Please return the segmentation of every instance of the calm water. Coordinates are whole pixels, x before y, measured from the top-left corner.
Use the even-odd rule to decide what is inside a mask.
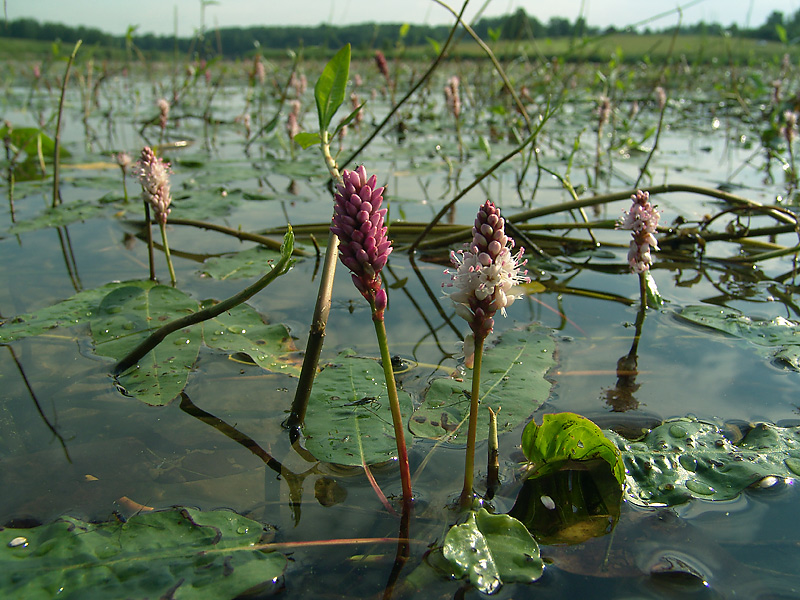
[[[93,354],[87,327],[61,328],[0,349],[1,522],[40,523],[67,514],[95,520],[133,513],[139,504],[159,509],[183,504],[208,509],[226,507],[275,527],[279,542],[397,535],[397,518],[387,515],[361,471],[311,463],[293,450],[282,427],[297,381],[202,349],[183,398],[158,409],[119,394],[109,374],[110,362]],[[693,415],[705,421],[798,423],[797,373],[770,362],[768,350],[678,321],[675,312],[687,305],[709,303],[734,307],[753,317],[797,319],[791,258],[774,259],[752,267],[734,267],[715,259],[739,253],[735,244],[710,243],[704,259],[667,251],[657,254],[654,275],[667,305],[648,312],[638,349],[638,386],[623,406],[609,404],[619,358],[628,355],[634,335],[638,281],[624,269],[628,233],[597,230],[606,252],[561,260],[561,270],[541,269],[531,260],[531,274],[548,288],[514,304],[506,319],[498,318],[496,332],[537,320],[552,329],[559,346],[553,391],[540,412],[575,411],[607,427],[647,428],[667,418]],[[624,504],[615,533],[572,547],[542,547],[550,563],[536,585],[506,585],[498,598],[792,598],[800,594],[794,567],[798,561],[797,489],[791,481],[771,490],[749,491],[729,502],[694,501],[674,509],[644,510]],[[204,219],[250,231],[327,222],[331,211],[321,160],[312,148],[291,162],[282,124],[244,155],[244,127],[233,119],[244,112],[243,86],[232,81],[213,98],[213,115],[224,123],[204,129],[190,116],[170,123],[168,141],[192,140],[190,147],[165,153],[174,163],[175,218],[192,199],[219,210]],[[6,318],[44,308],[77,292],[113,281],[147,278],[147,248],[139,237],[140,203],[115,206],[102,217],[0,238],[0,314]],[[387,184],[391,218],[427,222],[454,193],[513,146],[505,140],[491,140],[491,159],[480,148],[479,136],[491,137],[485,123],[498,118],[478,109],[480,89],[471,88],[475,105],[466,107],[463,136],[470,158],[460,165],[451,117],[443,111],[438,83],[404,117],[409,132],[403,144],[391,132],[379,137],[360,159]],[[650,167],[653,184],[727,185],[742,196],[768,204],[785,193],[780,168],[774,167],[775,183],[764,185],[763,158],[753,137],[758,128],[712,92],[702,93],[715,102],[670,102],[659,149]],[[144,142],[136,131],[156,113],[148,85],[135,90],[118,74],[105,83],[85,129],[79,95],[71,93],[65,128],[64,203],[121,197],[123,183],[110,151],[138,152]],[[420,365],[403,383],[418,394],[432,372],[458,367],[459,339],[466,327],[453,317],[442,291],[445,251],[419,254],[413,266],[404,252],[393,253],[385,279],[391,287],[387,327],[393,353]],[[370,597],[383,589],[395,555],[390,545],[295,550],[285,577],[285,594],[291,597]],[[428,545],[440,541],[455,515],[442,509],[460,492],[463,451],[417,440],[409,451],[420,501],[411,529],[416,540],[408,573],[419,563]],[[572,167],[572,185],[586,184],[594,167],[596,89],[578,87],[571,102],[546,126],[540,142],[542,164],[564,176],[572,141],[580,134],[583,146]],[[253,247],[232,238],[188,227],[169,227],[180,289],[197,299],[226,298],[250,282],[201,277],[202,258]],[[508,216],[525,208],[569,201],[558,180],[544,172],[537,188],[533,168],[516,188],[522,162],[518,157],[460,201],[450,220],[469,224],[479,203],[490,196]],[[285,322],[303,349],[318,283],[313,256],[248,302],[271,322]],[[637,97],[643,110],[632,130],[639,135],[657,119],[653,101],[638,88],[616,99],[612,124],[605,127],[600,193],[630,189],[647,154],[626,149],[607,151]],[[377,354],[366,307],[340,266],[322,362],[347,347],[369,357]],[[6,87],[4,112],[17,129],[51,116],[58,97],[39,89],[26,107],[27,88]],[[654,197],[665,224],[720,211],[722,204],[697,195],[676,193]],[[498,511],[509,511],[518,493],[519,428],[500,439],[505,485],[493,502]],[[41,214],[51,201],[51,179],[16,183],[14,208],[17,223]],[[203,415],[216,417],[271,454],[301,478],[300,492]],[[350,128],[341,158],[367,133],[369,119],[385,114],[386,101],[379,97],[368,109],[362,132]],[[399,587],[397,596],[453,597],[460,584],[442,579],[419,593]],[[389,465],[374,472],[386,495],[401,493],[397,474]],[[194,114],[204,99],[203,83],[173,115]],[[342,493],[329,507],[314,492],[331,479]],[[655,576],[649,572],[666,557],[683,562],[677,573]],[[617,219],[629,203],[620,201],[602,209],[597,219]],[[304,125],[310,129],[315,118],[310,91],[304,97]],[[10,204],[0,202],[0,228],[11,226]],[[267,98],[261,121],[273,115],[274,101]],[[164,257],[157,255],[157,273],[166,279]],[[562,222],[570,217],[556,214],[536,222]],[[797,243],[788,235],[773,240],[786,246]],[[772,223],[764,217],[753,217],[751,226]],[[127,191],[135,198],[138,184],[130,179]],[[159,134],[152,126],[145,133],[155,142]],[[585,231],[568,235],[587,241]],[[302,494],[293,507],[290,492]],[[454,163],[452,177],[443,155]],[[467,83],[472,72],[459,68]]]

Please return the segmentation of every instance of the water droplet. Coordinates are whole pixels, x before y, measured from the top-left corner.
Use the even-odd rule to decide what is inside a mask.
[[[686,429],[679,425],[672,425],[670,428],[670,434],[674,437],[678,439],[682,439],[682,438],[686,437],[687,433]]]
[[[692,472],[696,472],[697,468],[697,460],[693,457],[689,455],[681,455],[679,458],[680,465],[685,469]]]
[[[237,533],[241,534],[245,534],[248,533],[249,529],[247,527],[241,526],[237,528]]]
[[[686,483],[686,487],[691,491],[697,494],[704,495],[712,495],[715,493],[715,489],[708,485],[696,480],[688,480]]]
[[[792,472],[799,476],[800,476],[800,459],[792,457],[785,459],[784,463]]]
[[[19,536],[12,539],[7,545],[12,548],[19,547],[24,548],[28,546],[28,540],[24,537]]]
[[[556,507],[555,503],[551,497],[546,495],[542,495],[540,499],[543,505],[549,510],[554,510]]]
[[[780,481],[780,479],[774,476],[767,476],[756,482],[755,487],[763,489],[768,489],[773,487],[777,485]]]
[[[107,309],[108,314],[109,313],[114,314],[122,312],[122,308],[118,306],[112,306]]]
[[[134,329],[135,325],[133,324],[135,323],[127,322],[122,325],[124,330],[130,330]]]

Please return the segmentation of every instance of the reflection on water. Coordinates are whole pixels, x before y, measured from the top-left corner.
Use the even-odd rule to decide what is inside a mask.
[[[143,507],[198,506],[204,509],[227,507],[277,528],[277,541],[397,537],[399,522],[377,497],[362,468],[342,469],[320,464],[291,445],[282,426],[297,382],[203,349],[183,398],[157,409],[120,395],[107,373],[111,365],[93,354],[83,325],[14,343],[0,354],[0,452],[3,492],[0,496],[0,522],[31,526],[66,513],[98,521],[116,513],[123,519]],[[559,359],[552,396],[541,411],[574,411],[595,419],[602,427],[638,433],[666,418],[693,415],[704,420],[785,422],[798,417],[797,374],[769,362],[767,351],[675,319],[678,308],[705,302],[737,308],[754,317],[798,319],[792,259],[776,258],[754,268],[721,261],[737,250],[713,241],[694,257],[665,245],[652,271],[667,305],[642,317],[637,304],[638,282],[625,272],[625,233],[599,229],[593,234],[612,245],[605,254],[576,254],[586,243],[563,241],[563,247],[577,252],[554,267],[531,256],[531,272],[544,289],[513,304],[507,319],[497,319],[497,332],[538,320],[555,331]],[[551,561],[542,580],[533,586],[506,585],[497,598],[791,598],[800,595],[795,572],[800,552],[796,486],[783,481],[724,504],[695,501],[675,509],[639,510],[623,502],[617,527],[610,533],[572,546],[545,546],[542,553]],[[220,208],[212,219],[255,232],[285,225],[322,224],[320,240],[331,211],[320,160],[309,151],[292,164],[281,159],[282,146],[273,140],[251,147],[251,157],[243,157],[241,133],[219,130],[213,152],[197,145],[174,153],[176,216],[194,200]],[[92,219],[0,238],[0,313],[5,317],[42,309],[82,289],[145,276],[148,262],[135,202]],[[403,252],[394,252],[385,272],[390,302],[386,325],[393,352],[414,366],[398,376],[405,389],[418,396],[432,374],[457,369],[464,328],[442,297],[444,252],[419,253],[412,264]],[[418,139],[410,135],[402,148],[379,138],[368,158],[386,181],[391,220],[426,221],[484,165],[477,153],[452,176],[435,149],[444,134],[420,122]],[[697,106],[686,128],[665,130],[651,168],[655,179],[716,187],[730,175],[748,198],[770,203],[781,189],[761,185],[762,172],[743,166],[753,152],[706,127],[705,109]],[[374,543],[294,549],[284,585],[291,597],[370,597],[382,590],[395,564],[395,546]],[[404,573],[411,572],[456,516],[446,508],[459,493],[464,450],[418,441],[409,450],[418,502],[411,524],[411,557]],[[181,288],[198,300],[228,297],[245,286],[243,280],[215,280],[199,275],[203,258],[253,246],[209,232],[174,226],[169,234]],[[556,180],[547,177],[534,188],[533,176],[512,164],[465,197],[447,216],[454,223],[468,223],[476,205],[489,195],[510,215],[524,207],[559,203],[570,199]],[[287,323],[302,348],[316,293],[318,267],[313,257],[301,260],[289,274],[249,303],[271,321]],[[371,336],[364,334],[365,307],[351,285],[336,285],[323,360],[350,346],[367,357],[378,353]],[[64,132],[76,163],[106,160],[108,148],[133,150],[142,143],[131,124],[121,117],[106,142],[87,152],[78,120]],[[72,170],[65,166],[65,203],[121,192],[118,169]],[[501,438],[502,486],[492,501],[499,512],[512,508],[521,484],[515,480],[520,429]],[[685,192],[654,197],[667,224],[679,218],[699,222],[718,205]],[[17,184],[14,208],[17,223],[38,215],[47,201],[48,186],[34,182]],[[562,173],[562,156],[580,130],[570,122],[542,143],[542,161]],[[636,178],[641,161],[616,157],[608,189],[624,189]],[[401,495],[395,467],[390,463],[370,469],[391,505]],[[425,598],[461,595],[452,581],[426,580]],[[219,112],[234,117],[242,98],[234,89]],[[205,133],[187,121],[179,133],[200,140]],[[603,207],[599,219],[615,220],[623,206]],[[10,223],[9,206],[0,207],[4,232]],[[399,585],[395,597],[423,596]],[[782,233],[773,240],[791,246],[797,239]],[[13,112],[8,117],[24,123],[31,115]],[[497,156],[512,146],[496,139]]]

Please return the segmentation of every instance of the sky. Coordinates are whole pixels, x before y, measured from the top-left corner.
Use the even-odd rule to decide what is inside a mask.
[[[201,11],[202,0],[139,0],[132,2],[120,0],[5,0],[8,20],[27,17],[39,20],[92,27],[117,35],[124,34],[129,26],[138,26],[137,33],[174,34],[176,15],[179,37],[191,37],[201,26],[201,12],[205,13],[205,28],[233,26],[276,25],[306,25],[359,23],[368,21],[423,24],[447,24],[452,22],[452,14],[435,0],[227,0],[205,1],[205,10]],[[684,25],[701,21],[716,22],[726,26],[735,23],[742,27],[754,27],[762,24],[773,10],[778,10],[788,16],[800,9],[800,0],[559,0],[470,0],[466,14],[468,20],[474,18],[480,9],[485,6],[483,16],[497,16],[514,12],[521,8],[544,23],[555,16],[574,20],[582,13],[590,25],[602,27],[613,25],[618,28],[650,20],[647,25],[656,29],[662,29],[678,23],[677,7],[681,5]],[[459,11],[463,0],[440,0]]]

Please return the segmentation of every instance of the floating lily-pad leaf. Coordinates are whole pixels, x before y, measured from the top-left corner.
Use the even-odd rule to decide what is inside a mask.
[[[770,320],[758,320],[749,317],[736,310],[725,307],[703,305],[686,307],[678,313],[680,317],[688,321],[726,333],[733,336],[745,339],[761,346],[778,347],[773,356],[795,370],[800,370],[800,325],[781,317]]]
[[[172,216],[188,219],[207,220],[213,217],[219,217],[228,216],[240,203],[240,199],[234,194],[223,195],[221,190],[207,190],[194,190],[189,194],[176,194],[172,206]]]
[[[128,354],[154,331],[166,322],[196,311],[198,307],[196,302],[179,290],[161,285],[146,289],[134,286],[118,288],[107,295],[101,302],[91,321],[92,333],[97,354],[119,360]],[[199,351],[202,331],[196,327],[189,327],[171,334],[160,344],[141,359],[138,364],[121,374],[117,380],[125,393],[152,405],[165,405],[182,392]]]
[[[641,441],[631,442],[612,432],[605,432],[619,447],[626,468],[627,491],[631,501],[643,505],[676,505],[694,498],[713,500],[728,500],[734,498],[747,487],[769,476],[780,477],[800,477],[800,427],[785,428],[765,423],[758,424],[736,443],[727,438],[718,426],[694,420],[678,419],[663,424],[650,431]]]
[[[337,358],[336,362],[328,365],[317,375],[309,401],[304,428],[307,450],[321,461],[354,466],[384,462],[398,457],[390,408],[382,366],[375,360],[355,357],[351,352],[343,352]],[[401,412],[405,415],[411,414],[411,399],[408,393],[398,390]]]
[[[202,272],[215,279],[221,280],[254,277],[260,277],[270,270],[270,263],[279,260],[281,256],[280,251],[258,246],[229,256],[211,258],[205,261]]]
[[[130,281],[108,284],[94,290],[84,291],[62,302],[31,314],[20,315],[0,325],[0,344],[42,334],[57,327],[89,322],[97,354],[118,361],[127,355],[154,331],[169,321],[200,310],[198,303],[179,290],[148,281]],[[205,331],[206,345],[233,354],[244,353],[262,368],[292,375],[300,374],[294,357],[295,349],[286,326],[265,324],[256,311],[245,305],[240,305],[214,319],[174,332],[140,360],[138,365],[122,373],[117,379],[121,391],[152,405],[168,404],[185,386],[197,356]]]
[[[265,552],[252,548],[261,542],[264,527],[259,523],[225,510],[203,512],[193,509],[184,508],[133,515],[125,524],[116,521],[94,524],[70,517],[62,517],[53,523],[29,529],[0,529],[0,595],[9,600],[57,597],[67,599],[139,598],[230,599],[249,593],[264,592],[277,587],[287,563],[286,556],[275,552]]]
[[[579,415],[566,412],[544,415],[541,427],[532,421],[523,429],[521,446],[524,454],[530,463],[528,477],[538,477],[558,471],[567,463],[599,459],[605,461],[611,469],[620,486],[625,482],[625,470],[617,446],[603,434],[602,430],[593,422]]]
[[[544,566],[537,543],[522,523],[511,516],[502,514],[495,515],[488,513],[485,508],[481,508],[476,512],[470,512],[467,522],[452,527],[446,535],[443,550],[444,557],[450,562],[456,574],[462,577],[468,577],[472,585],[480,591],[487,594],[495,593],[504,583],[520,582],[527,583],[535,581],[541,577]]]
[[[535,324],[523,330],[510,330],[503,333],[495,346],[487,347],[484,353],[481,377],[481,408],[478,418],[478,439],[485,439],[488,433],[488,412],[484,408],[489,405],[498,415],[498,432],[507,431],[525,422],[535,410],[547,400],[552,383],[545,378],[547,372],[555,363],[555,343],[546,328]],[[425,393],[423,402],[410,420],[410,430],[417,436],[435,439],[444,439],[457,443],[466,437],[466,421],[469,411],[472,370],[460,381],[450,378],[435,379]]]
[[[66,204],[62,204],[54,208],[48,208],[41,214],[31,219],[15,223],[8,230],[8,234],[19,234],[41,229],[64,226],[80,221],[98,217],[109,213],[109,208],[84,200],[77,200]]]
[[[248,355],[256,364],[267,370],[299,376],[301,365],[294,353],[297,351],[287,327],[282,324],[266,324],[254,309],[246,305],[241,304],[211,320],[203,322],[203,335],[206,345],[232,354],[241,353]]]
[[[24,314],[9,319],[0,326],[0,343],[8,343],[29,337],[36,336],[59,327],[69,327],[82,323],[88,323],[93,316],[103,298],[118,287],[137,286],[143,289],[149,289],[158,284],[153,281],[139,281],[113,282],[91,290],[85,290],[63,301],[49,307],[43,308],[32,313]]]

